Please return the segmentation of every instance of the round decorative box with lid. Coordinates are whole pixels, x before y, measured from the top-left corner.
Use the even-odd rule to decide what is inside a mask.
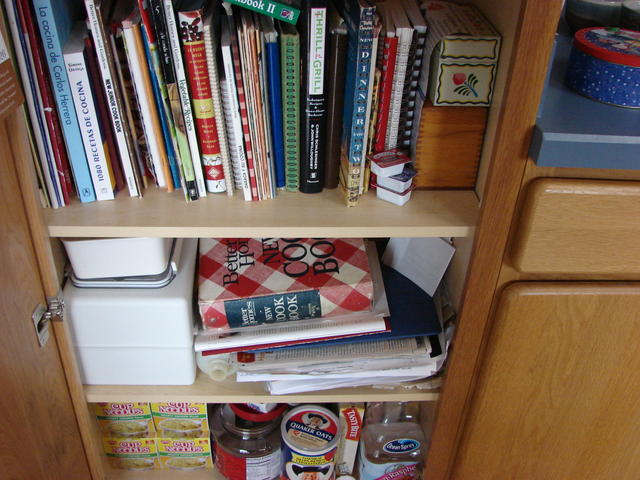
[[[604,103],[627,107],[640,108],[640,32],[618,28],[593,27],[580,30],[575,34],[566,77],[567,85],[583,95]]]

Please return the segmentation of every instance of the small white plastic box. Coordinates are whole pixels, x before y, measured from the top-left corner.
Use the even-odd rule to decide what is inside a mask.
[[[195,381],[196,367],[193,345],[194,340],[193,293],[197,245],[197,239],[184,239],[179,272],[169,285],[155,289],[119,289],[77,288],[68,281],[64,289],[65,314],[68,319],[74,347],[79,361],[82,379],[84,384],[133,385],[190,385]]]
[[[82,279],[125,277],[160,274],[166,270],[169,262],[173,239],[169,238],[66,238],[62,240],[74,272],[75,276]]]
[[[402,206],[408,202],[411,196],[411,193],[413,189],[413,186],[409,187],[409,188],[402,192],[396,192],[378,185],[376,188],[376,194],[377,198],[393,203],[397,205]]]

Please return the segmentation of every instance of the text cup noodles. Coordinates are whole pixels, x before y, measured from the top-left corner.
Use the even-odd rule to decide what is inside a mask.
[[[156,430],[159,437],[176,438],[190,438],[205,437],[208,431],[207,408],[206,403],[172,402],[161,402],[157,403],[151,403],[151,411]]]
[[[208,436],[203,438],[157,438],[158,455],[161,468],[175,470],[188,471],[213,468],[211,453],[211,444]]]
[[[312,405],[305,405],[295,408],[286,414],[281,425],[281,430],[283,443],[282,452],[283,461],[282,480],[302,480],[310,478],[317,480],[333,480],[336,474],[334,459],[338,442],[338,418],[330,411],[323,407]]]
[[[155,436],[155,431],[153,423],[149,404],[145,402],[113,402],[111,403],[98,403],[94,404],[94,410],[102,431],[107,436],[123,438],[142,438]]]
[[[113,468],[140,471],[158,469],[158,463],[156,443],[155,438],[103,438],[103,448],[110,464]]]

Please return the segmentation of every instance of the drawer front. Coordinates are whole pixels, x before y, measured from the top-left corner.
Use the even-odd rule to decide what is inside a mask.
[[[516,269],[524,273],[593,275],[606,277],[640,275],[640,182],[607,181],[542,178],[534,181],[529,187],[511,253],[512,262]]]

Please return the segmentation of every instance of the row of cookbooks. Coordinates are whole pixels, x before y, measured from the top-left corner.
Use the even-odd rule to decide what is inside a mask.
[[[341,185],[351,206],[369,186],[368,154],[396,149],[408,152],[417,131],[421,103],[416,95],[427,25],[415,0],[339,0],[296,0],[255,2],[207,0],[3,0],[26,96],[39,181],[48,206],[66,206],[75,194],[83,202],[112,199],[119,190],[139,197],[151,185],[170,191],[181,188],[188,202],[215,192],[239,193],[246,201],[273,198],[279,189],[312,193]]]
[[[213,379],[222,380],[234,374],[238,382],[266,382],[271,393],[290,393],[360,385],[391,385],[428,378],[437,374],[446,357],[447,336],[443,328],[443,310],[436,308],[432,294],[392,265],[402,270],[401,251],[405,245],[401,239],[396,246],[393,238],[387,246],[360,238],[316,239],[259,238],[245,239],[200,239],[197,294],[201,324],[195,343],[199,367]]]

